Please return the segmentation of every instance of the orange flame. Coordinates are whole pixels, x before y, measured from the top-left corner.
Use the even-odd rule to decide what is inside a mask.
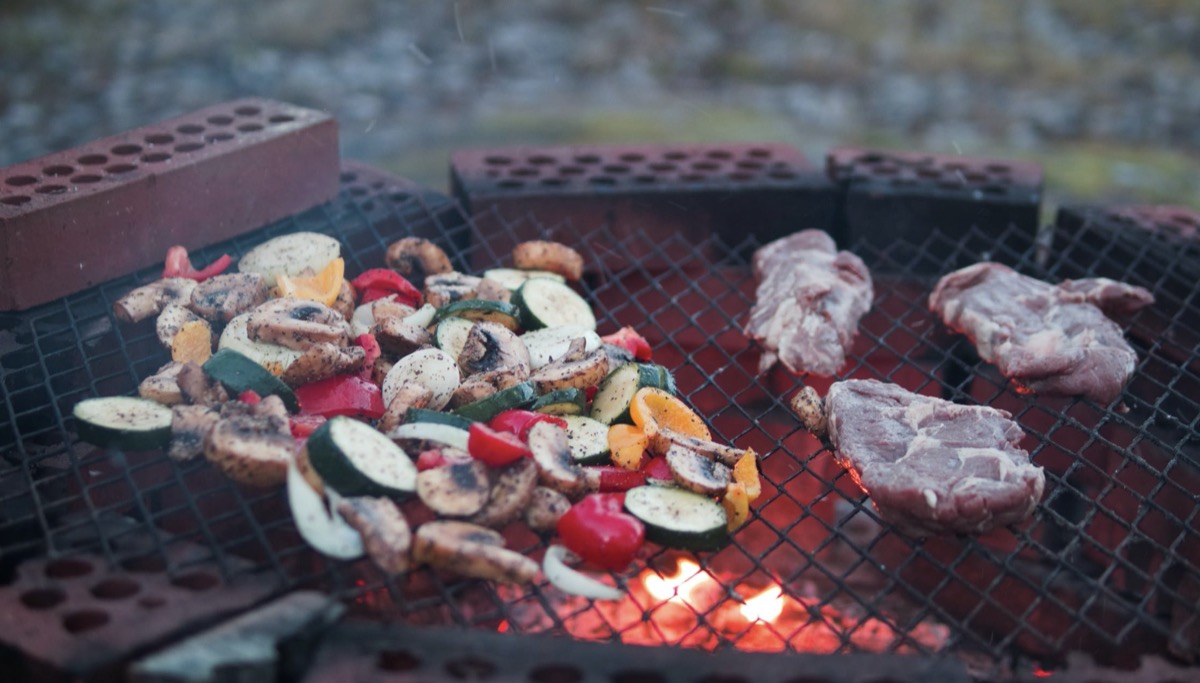
[[[687,558],[683,558],[678,561],[675,573],[671,575],[661,575],[651,572],[646,573],[643,579],[643,584],[647,591],[655,598],[672,602],[683,602],[692,605],[696,590],[714,581],[712,577],[700,568],[699,564]]]
[[[772,623],[782,614],[784,607],[784,600],[781,587],[776,585],[768,588],[756,595],[745,600],[739,609],[744,618],[751,623],[761,622]]]

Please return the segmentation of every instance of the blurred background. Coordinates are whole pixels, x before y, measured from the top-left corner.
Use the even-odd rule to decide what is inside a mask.
[[[1200,209],[1200,1],[1103,2],[1080,0],[817,2],[790,0],[655,0],[605,2],[533,0],[257,0],[0,0],[0,165],[8,165],[239,96],[264,96],[329,111],[339,119],[343,156],[369,162],[437,188],[445,188],[450,149],[501,144],[767,140],[795,145],[820,164],[825,150],[840,143],[1036,160],[1046,166],[1048,210],[1061,201],[1176,203]]]

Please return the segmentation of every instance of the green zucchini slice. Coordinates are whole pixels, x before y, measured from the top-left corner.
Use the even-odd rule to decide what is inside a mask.
[[[488,422],[496,415],[505,410],[529,407],[536,400],[537,394],[532,383],[528,382],[523,382],[481,399],[460,407],[453,411],[457,415],[478,422]]]
[[[550,279],[536,278],[527,281],[513,293],[512,301],[520,310],[521,321],[526,329],[534,329],[567,325],[576,326],[592,331],[596,331],[597,323],[589,303],[567,284]]]
[[[608,425],[616,423],[632,423],[629,410],[634,396],[638,390],[644,387],[655,387],[674,393],[676,389],[674,379],[665,367],[655,364],[630,363],[620,366],[605,377],[593,399],[590,416]]]
[[[77,432],[80,439],[97,446],[133,450],[150,450],[164,446],[169,442],[171,431],[172,409],[148,399],[120,396],[84,399],[75,405],[73,413],[77,423]]]
[[[387,437],[367,424],[347,417],[337,416],[323,423],[309,438],[306,445],[308,459],[315,471],[327,485],[345,496],[378,495],[400,498],[408,496],[415,490],[417,470],[413,462],[403,450]]]
[[[634,488],[625,493],[625,510],[646,524],[646,539],[666,547],[697,551],[717,550],[728,540],[727,516],[721,504],[709,497],[678,488],[648,485]]]
[[[218,351],[203,364],[203,370],[211,377],[225,386],[235,397],[248,390],[253,391],[262,397],[273,395],[279,396],[289,410],[295,412],[299,410],[298,402],[291,388],[277,377],[253,360],[241,353],[229,348],[223,348]]]

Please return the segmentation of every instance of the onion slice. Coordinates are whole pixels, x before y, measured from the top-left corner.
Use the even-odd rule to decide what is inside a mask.
[[[567,566],[565,562],[570,553],[565,547],[558,545],[551,545],[544,555],[542,571],[550,583],[565,593],[598,600],[618,600],[624,598],[626,594],[616,588],[600,582]]]
[[[287,487],[289,504],[298,530],[306,542],[318,552],[331,557],[348,560],[357,559],[364,554],[362,539],[358,531],[348,525],[336,510],[336,493],[326,488],[334,505],[334,512],[330,512],[320,494],[315,491],[304,478],[293,459],[288,462]]]
[[[385,435],[390,439],[413,439],[433,441],[464,451],[468,450],[469,431],[452,426],[429,422],[413,422],[400,425],[394,428]]]

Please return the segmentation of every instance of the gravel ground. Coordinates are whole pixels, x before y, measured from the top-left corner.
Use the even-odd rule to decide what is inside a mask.
[[[258,95],[332,111],[341,123],[343,154],[441,183],[445,150],[466,144],[652,139],[777,138],[817,155],[831,144],[864,142],[939,151],[998,152],[1041,159],[1063,147],[1095,149],[1115,167],[1087,191],[1113,187],[1132,196],[1165,182],[1186,201],[1200,195],[1200,2],[1100,3],[1084,0],[953,3],[928,1],[820,3],[783,0],[664,2],[505,1],[265,0],[250,4],[225,0],[69,0],[55,3],[11,0],[0,8],[0,165],[7,165],[238,96]]]

